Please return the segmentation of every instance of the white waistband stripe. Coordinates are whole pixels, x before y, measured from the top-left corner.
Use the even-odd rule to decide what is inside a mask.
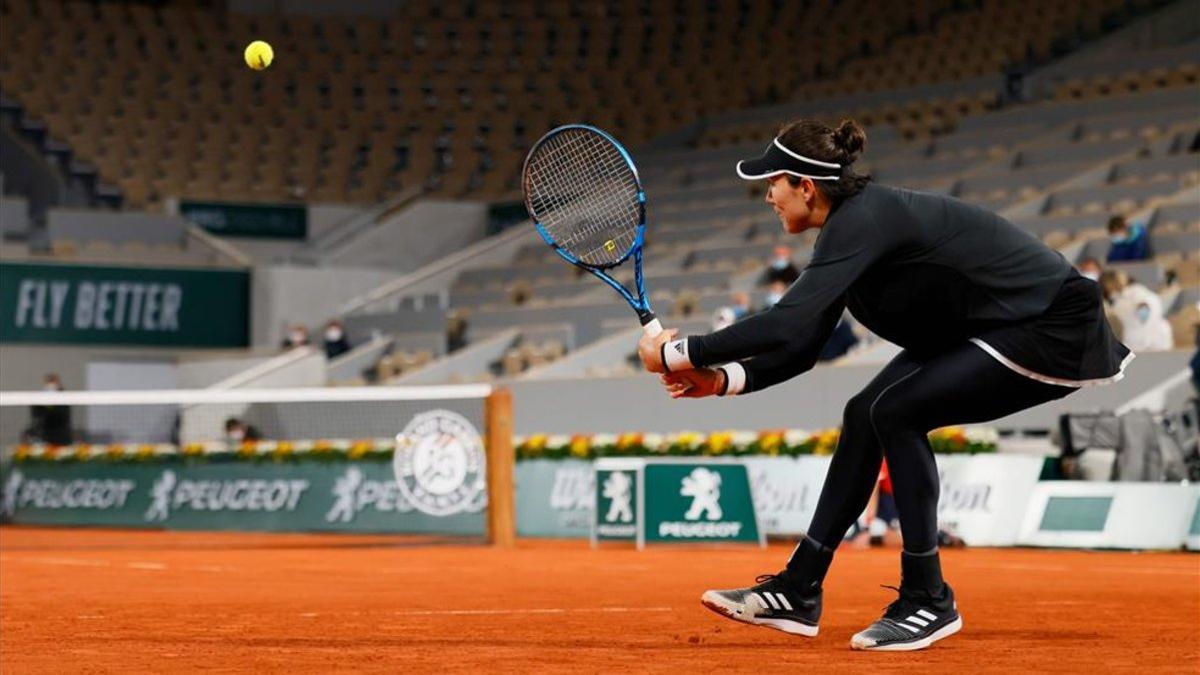
[[[1073,380],[1041,374],[1020,365],[1009,359],[989,344],[978,338],[971,338],[970,341],[1008,368],[1028,378],[1044,383],[1069,387],[1099,386],[1114,383],[1121,380],[1124,376],[1125,369],[1135,356],[1132,351],[1122,361],[1116,374],[1110,377],[1084,380]]]

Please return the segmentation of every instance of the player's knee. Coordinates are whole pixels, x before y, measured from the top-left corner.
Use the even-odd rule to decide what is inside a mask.
[[[902,398],[894,395],[885,394],[872,401],[867,414],[871,426],[880,437],[884,437],[911,431],[912,411],[907,409]]]
[[[849,399],[844,407],[843,416],[843,428],[855,428],[861,425],[867,424],[869,420],[870,409],[873,399],[864,393],[860,392]]]

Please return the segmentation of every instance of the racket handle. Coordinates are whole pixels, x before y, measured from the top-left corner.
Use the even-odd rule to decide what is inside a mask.
[[[644,333],[651,338],[656,337],[663,332],[662,325],[653,313],[648,313],[645,315],[641,316]]]

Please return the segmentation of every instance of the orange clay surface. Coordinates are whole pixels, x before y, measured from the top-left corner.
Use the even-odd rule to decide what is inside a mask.
[[[897,550],[842,550],[828,579],[820,637],[809,639],[730,622],[702,608],[697,600],[704,589],[746,585],[759,573],[777,571],[790,547],[706,549],[591,549],[583,542],[524,541],[514,550],[378,536],[149,532],[14,528],[0,529],[0,672],[11,673],[216,671],[312,673],[336,671],[407,672],[459,671],[518,672],[740,671],[777,672],[817,668],[839,672],[1200,672],[1200,556],[1193,554],[978,549],[943,553],[944,567],[958,594],[965,629],[922,653],[861,653],[848,649],[849,637],[877,617],[894,595],[878,585],[898,581]]]

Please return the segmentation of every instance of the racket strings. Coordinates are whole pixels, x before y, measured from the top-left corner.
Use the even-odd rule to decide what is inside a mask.
[[[581,133],[559,136],[553,139],[543,173],[552,189],[548,191],[550,210],[546,211],[554,222],[552,235],[562,246],[588,262],[614,262],[633,244],[633,230],[622,230],[631,218],[637,220],[636,205],[628,198],[630,173],[623,158],[611,146],[596,135]]]
[[[621,259],[633,246],[640,221],[640,203],[636,178],[633,170],[618,149],[601,135],[583,129],[566,131],[548,139],[537,149],[527,165],[526,185],[531,211],[556,244],[583,262],[592,265],[610,265]]]

